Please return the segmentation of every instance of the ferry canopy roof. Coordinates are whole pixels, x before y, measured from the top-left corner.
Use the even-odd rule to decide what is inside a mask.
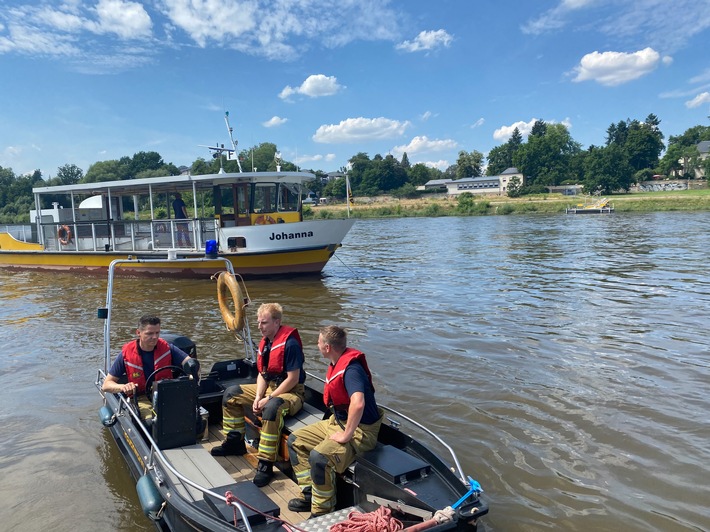
[[[280,183],[301,184],[314,179],[315,175],[309,172],[247,172],[239,173],[208,174],[195,176],[185,175],[87,183],[33,188],[33,194],[69,194],[106,195],[117,196],[146,195],[150,193],[167,193],[181,191],[202,190],[211,190],[213,186],[243,183]]]

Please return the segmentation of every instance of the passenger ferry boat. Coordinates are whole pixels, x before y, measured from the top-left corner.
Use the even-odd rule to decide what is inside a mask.
[[[210,242],[210,255],[228,258],[236,271],[243,275],[319,273],[333,255],[354,223],[353,219],[303,221],[302,204],[306,183],[316,176],[306,172],[243,172],[192,176],[188,175],[33,188],[36,208],[31,212],[31,224],[16,226],[0,226],[0,267],[80,271],[105,271],[113,260],[120,258],[204,257],[206,246]],[[136,266],[131,272],[193,276],[209,275],[221,268],[221,262],[200,261],[182,270],[146,262]],[[177,192],[182,194],[195,216],[182,220],[173,218],[171,205]],[[54,209],[41,209],[45,198],[54,202]],[[69,208],[60,208],[60,200]]]
[[[333,513],[309,519],[309,514],[288,510],[287,501],[300,495],[290,467],[285,440],[292,430],[325,418],[326,410],[322,398],[322,380],[309,373],[306,380],[306,402],[299,414],[286,418],[273,481],[260,489],[253,483],[260,424],[256,418],[247,419],[247,455],[214,458],[209,449],[221,443],[222,394],[229,385],[256,382],[255,350],[250,331],[247,313],[249,301],[243,282],[236,277],[228,260],[218,259],[225,271],[218,276],[218,297],[223,319],[238,341],[237,358],[215,362],[207,373],[189,376],[176,366],[173,378],[160,381],[151,389],[155,416],[149,429],[141,420],[134,402],[122,394],[103,393],[101,389],[114,353],[121,351],[118,336],[112,328],[116,274],[119,269],[135,267],[135,260],[115,260],[109,267],[106,306],[99,309],[98,316],[104,320],[104,362],[98,370],[95,384],[104,399],[98,416],[115,441],[134,479],[143,511],[159,530],[194,531],[327,531],[337,523],[352,528],[353,523],[367,518],[397,520],[402,527],[387,530],[476,531],[479,518],[489,512],[478,482],[465,475],[454,451],[437,434],[405,415],[380,404],[386,413],[375,449],[360,456],[337,480],[337,506]],[[197,359],[197,346],[187,337],[178,335],[162,336]],[[233,278],[229,288],[234,307],[225,310],[225,292],[219,281]],[[175,259],[171,267],[175,269],[187,268],[189,259]],[[416,429],[423,437],[416,439],[402,429],[402,425]],[[447,450],[449,458],[446,462],[434,449]],[[160,311],[159,301],[151,301]]]
[[[30,225],[0,225],[0,266],[8,268],[105,272],[112,260],[123,258],[149,259],[174,257],[201,258],[205,256],[227,258],[239,274],[246,276],[319,273],[337,249],[354,223],[352,219],[304,221],[302,199],[308,192],[305,184],[317,177],[309,172],[281,172],[279,152],[275,154],[276,172],[243,172],[237,154],[237,143],[233,137],[227,111],[225,119],[232,147],[206,146],[221,161],[218,174],[174,176],[33,188],[35,209],[30,212]],[[183,269],[176,269],[165,264],[140,262],[131,272],[135,274],[168,274],[189,277],[211,275],[222,266],[218,261],[200,260]],[[183,196],[194,217],[187,219],[174,219],[172,204],[177,193]],[[239,173],[225,173],[222,167],[225,152],[228,159],[236,161]],[[42,209],[51,202],[53,209]]]

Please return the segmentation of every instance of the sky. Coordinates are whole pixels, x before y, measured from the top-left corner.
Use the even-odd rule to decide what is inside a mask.
[[[153,150],[178,167],[212,155],[204,145],[231,143],[224,118],[227,111],[239,151],[264,142],[275,143],[283,158],[309,170],[338,171],[357,153],[401,157],[405,151],[411,164],[420,163],[443,170],[455,163],[460,151],[486,153],[506,141],[516,126],[525,138],[536,120],[564,124],[582,148],[604,144],[608,125],[627,119],[643,120],[653,112],[666,139],[696,125],[710,126],[710,0],[139,0],[0,0],[0,167],[11,168],[17,176],[40,169],[45,179],[55,176],[60,166],[73,163],[86,172],[93,163]]]

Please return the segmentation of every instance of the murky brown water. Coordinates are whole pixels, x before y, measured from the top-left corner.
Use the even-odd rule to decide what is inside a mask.
[[[285,305],[286,322],[299,328],[307,346],[308,369],[320,374],[324,369],[315,345],[318,327],[334,321],[349,328],[351,343],[368,353],[380,400],[432,426],[455,448],[466,472],[481,482],[491,503],[485,530],[710,530],[710,356],[707,349],[710,294],[710,213],[666,213],[648,215],[495,217],[358,221],[323,278],[248,282],[249,293],[256,304],[275,299]],[[0,528],[7,530],[151,530],[139,509],[134,486],[119,454],[98,422],[99,395],[93,384],[102,361],[102,323],[94,317],[105,298],[106,279],[65,274],[15,273],[0,270],[0,475]],[[221,323],[213,281],[189,281],[168,285],[159,280],[132,279],[120,285],[114,319],[127,339],[133,334],[135,317],[146,311],[160,311],[165,328],[193,337],[204,365],[237,350]]]

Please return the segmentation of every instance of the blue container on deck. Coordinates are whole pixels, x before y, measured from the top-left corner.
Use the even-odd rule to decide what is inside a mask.
[[[205,247],[205,257],[213,259],[218,257],[218,248],[216,240],[207,240]]]

